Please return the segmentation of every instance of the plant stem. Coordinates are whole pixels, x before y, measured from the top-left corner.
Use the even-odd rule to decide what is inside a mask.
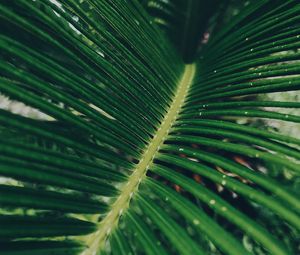
[[[175,121],[187,95],[189,88],[192,83],[196,68],[195,64],[189,64],[185,66],[184,73],[179,83],[178,88],[173,101],[165,117],[152,140],[147,147],[141,159],[132,174],[122,188],[119,196],[111,206],[110,210],[103,220],[99,224],[99,229],[88,238],[87,242],[88,248],[81,255],[95,255],[103,246],[107,238],[113,229],[113,228],[117,226],[120,216],[128,209],[131,198],[137,190],[140,184],[145,177],[148,169],[151,165],[156,154],[160,147],[164,142],[174,122]]]

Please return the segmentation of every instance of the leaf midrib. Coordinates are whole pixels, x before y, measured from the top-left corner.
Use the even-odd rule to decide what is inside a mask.
[[[117,226],[120,216],[128,209],[131,198],[137,190],[139,185],[145,177],[148,169],[152,163],[155,156],[160,147],[164,142],[173,124],[177,117],[184,102],[190,86],[192,83],[196,69],[196,64],[189,64],[185,66],[184,72],[180,81],[173,101],[163,121],[157,131],[152,140],[148,145],[141,159],[135,168],[128,180],[120,190],[120,194],[112,205],[109,212],[99,224],[98,230],[87,239],[88,248],[81,255],[93,255],[103,247],[106,239],[114,228]]]

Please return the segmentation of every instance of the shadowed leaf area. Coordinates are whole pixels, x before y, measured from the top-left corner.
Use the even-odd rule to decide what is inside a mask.
[[[300,176],[300,2],[295,0],[216,0],[210,1],[190,0],[1,0],[0,8],[0,255],[7,255],[131,255],[293,255],[299,253],[300,207],[299,194]]]

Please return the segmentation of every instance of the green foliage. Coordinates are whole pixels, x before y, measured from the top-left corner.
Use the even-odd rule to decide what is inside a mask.
[[[299,2],[294,0],[228,1],[130,0],[5,0],[0,2],[1,23],[0,46],[1,51],[0,104],[0,254],[10,255],[59,254],[79,254],[83,255],[106,254],[120,255],[131,254],[165,254],[290,255],[298,253],[300,222],[299,180],[300,138],[267,126],[272,122],[285,123],[285,128],[298,129],[300,118],[298,97],[285,97],[286,92],[295,93],[300,90],[300,29]],[[290,100],[272,99],[275,92]]]
[[[203,1],[193,0],[172,0],[174,1],[158,0],[144,1],[140,0],[150,15],[153,17],[152,22],[156,23],[166,33],[186,62],[193,62],[197,48],[202,37],[207,28],[207,26],[211,17],[215,17],[223,6],[227,4],[225,0],[221,5],[222,1],[218,0]]]

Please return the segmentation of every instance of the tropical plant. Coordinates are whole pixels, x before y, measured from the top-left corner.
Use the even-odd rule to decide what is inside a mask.
[[[290,127],[299,125],[300,114],[285,114],[283,108],[300,109],[300,102],[261,100],[260,95],[281,92],[300,90],[300,5],[298,0],[222,1],[173,0],[78,0],[1,0],[0,5],[1,29],[0,42],[1,52],[0,91],[6,98],[0,110],[0,190],[0,255],[80,254],[84,255],[105,254],[123,255],[128,254],[223,254],[238,255],[255,254],[290,255],[299,252],[297,245],[300,226],[299,179],[300,139],[280,132],[267,125],[266,119],[289,123]],[[203,34],[211,39],[202,40]]]

